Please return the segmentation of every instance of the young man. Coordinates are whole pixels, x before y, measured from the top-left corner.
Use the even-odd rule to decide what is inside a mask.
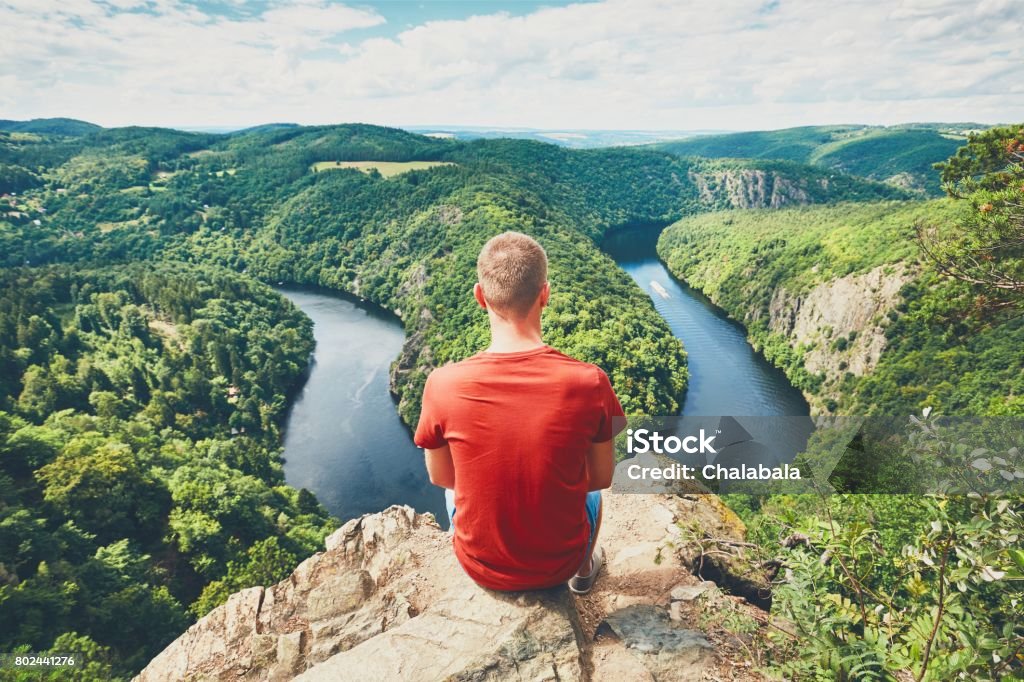
[[[479,254],[474,298],[487,313],[492,334],[489,348],[463,361],[436,369],[427,379],[415,442],[424,449],[431,482],[445,488],[456,556],[467,574],[480,585],[494,590],[524,590],[550,587],[568,581],[572,592],[588,593],[603,563],[603,554],[595,543],[601,519],[600,489],[610,486],[614,467],[612,419],[624,414],[607,376],[599,367],[570,358],[543,343],[541,332],[541,311],[548,304],[547,257],[541,245],[524,233],[507,232],[490,239]]]

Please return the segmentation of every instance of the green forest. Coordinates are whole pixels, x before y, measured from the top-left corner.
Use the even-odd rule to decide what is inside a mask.
[[[914,241],[914,226],[925,222],[954,224],[962,209],[973,210],[948,198],[923,202],[845,204],[823,207],[804,207],[774,211],[730,211],[691,217],[665,230],[659,244],[660,253],[675,274],[706,293],[736,319],[745,322],[750,339],[774,363],[784,368],[795,385],[815,397],[825,411],[841,414],[911,414],[929,406],[945,414],[1022,414],[1024,387],[1020,350],[1024,345],[1024,323],[1019,316],[987,314],[975,308],[972,288],[966,283],[943,278],[924,259]],[[780,287],[796,297],[837,278],[865,273],[881,266],[894,273],[908,267],[913,274],[900,288],[900,295],[875,323],[884,335],[885,350],[870,372],[858,375],[839,365],[850,362],[855,339],[842,338],[825,328],[820,337],[796,344],[772,326],[772,301]],[[817,347],[834,355],[836,372],[809,372],[803,361],[807,353]]]
[[[241,587],[283,579],[300,559],[320,549],[324,535],[336,526],[311,494],[284,486],[278,432],[290,389],[303,372],[313,346],[310,321],[266,286],[223,269],[166,262],[76,269],[66,265],[6,269],[0,275],[0,362],[4,366],[0,399],[0,539],[3,587],[0,629],[7,652],[27,643],[34,650],[89,651],[95,679],[138,669],[191,621]]]
[[[1012,232],[1020,185],[1005,151],[1017,130],[992,133],[936,171],[950,198],[921,201],[921,185],[891,180],[953,155],[948,132],[907,133],[909,166],[868,172],[873,161],[820,162],[841,152],[834,134],[803,151],[713,154],[749,158],[699,158],[691,151],[638,148],[571,150],[528,140],[448,141],[370,125],[266,126],[220,135],[151,128],[100,129],[78,121],[0,122],[0,364],[0,634],[2,650],[88,651],[95,668],[82,679],[126,677],[135,672],[194,620],[243,587],[281,580],[338,525],[309,492],[285,486],[280,458],[282,419],[314,349],[310,321],[265,284],[307,284],[350,293],[394,311],[406,329],[405,347],[392,368],[392,386],[403,421],[415,424],[423,382],[433,367],[468,356],[487,345],[487,324],[470,297],[476,255],[487,238],[510,228],[536,235],[548,250],[553,295],[544,317],[545,339],[558,349],[606,368],[628,414],[678,413],[687,387],[686,352],[640,288],[599,248],[604,233],[623,225],[667,226],[658,249],[674,273],[701,289],[747,328],[750,338],[823,412],[908,414],[922,411],[1022,415],[1022,328],[1013,297],[961,276],[949,265],[993,234],[1007,239],[1001,274],[1015,274]],[[732,499],[764,551],[776,550],[781,531],[812,526],[836,556],[853,555],[875,541],[897,555],[904,545],[928,549],[986,533],[993,555],[974,560],[958,582],[984,585],[947,612],[973,624],[974,641],[938,644],[933,632],[924,655],[920,638],[887,636],[845,607],[867,591],[891,587],[903,602],[885,602],[893,614],[916,595],[937,595],[942,620],[948,575],[920,568],[913,590],[883,571],[876,585],[815,573],[814,561],[791,553],[796,579],[776,602],[795,620],[824,598],[838,611],[809,619],[815,628],[836,630],[831,660],[818,649],[774,646],[775,665],[810,679],[882,679],[906,667],[968,673],[978,680],[1019,672],[1021,590],[1010,581],[1022,511],[1017,500],[985,500],[983,510],[961,502],[829,501],[840,532],[821,530],[822,507],[800,498]],[[856,339],[825,336],[801,347],[769,324],[776,291],[800,296],[829,281],[878,269],[905,275],[894,305],[874,321],[887,345],[868,372],[812,372],[804,365],[815,351],[842,363]],[[392,175],[316,165],[339,160],[446,164]],[[916,237],[929,224],[938,231],[923,251]]]
[[[939,196],[943,193],[940,179],[933,169],[933,164],[954,154],[966,141],[968,132],[985,128],[976,124],[910,124],[887,127],[849,125],[827,126],[808,126],[778,130],[709,135],[650,145],[654,148],[683,156],[724,158],[784,159],[885,182],[920,195]]]
[[[910,416],[900,460],[869,463],[877,479],[946,469],[987,484],[981,493],[968,487],[947,495],[728,495],[726,501],[746,520],[758,566],[785,566],[790,576],[773,591],[773,614],[793,624],[794,637],[770,633],[754,643],[787,679],[1011,680],[1024,677],[1021,654],[1024,649],[1024,506],[1012,482],[1024,476],[1019,417],[1024,416],[1024,322],[1022,318],[1024,249],[1024,128],[1007,126],[977,135],[934,170],[948,197],[927,201],[845,203],[767,211],[723,211],[684,218],[662,232],[657,251],[674,274],[701,290],[747,328],[748,338],[804,392],[818,414]],[[842,291],[863,309],[889,278],[895,292],[858,330],[835,330],[818,306],[810,317],[818,327],[793,336],[788,324],[838,281],[854,282],[872,271],[863,288]],[[995,436],[972,442],[944,424],[938,415],[955,415],[995,425]],[[870,333],[885,347],[875,362],[853,367]],[[827,360],[823,371],[811,371],[808,360],[816,353]],[[816,302],[842,308],[846,300],[825,296]]]

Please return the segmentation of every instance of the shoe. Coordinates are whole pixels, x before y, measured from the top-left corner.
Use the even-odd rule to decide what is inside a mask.
[[[571,592],[582,595],[590,592],[597,577],[604,563],[604,549],[599,545],[595,549],[592,555],[592,569],[589,575],[585,576],[576,575],[568,581],[568,586]]]

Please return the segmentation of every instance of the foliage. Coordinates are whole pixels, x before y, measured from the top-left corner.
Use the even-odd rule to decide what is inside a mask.
[[[336,522],[283,483],[278,432],[289,391],[303,372],[313,345],[309,320],[275,292],[242,276],[214,268],[162,263],[92,269],[61,267],[0,270],[0,366],[0,540],[0,649],[40,651],[74,645],[108,652],[95,658],[105,677],[135,672],[188,625],[187,606],[200,599],[193,612],[205,612],[228,596],[206,586],[219,583],[235,589],[278,579],[319,546]]]
[[[909,671],[920,680],[999,679],[1020,663],[1015,658],[1020,647],[1019,614],[1009,603],[1018,597],[994,594],[989,584],[1005,573],[984,562],[999,553],[1000,535],[1008,529],[1020,533],[1020,508],[998,507],[980,511],[966,522],[948,522],[940,502],[932,506],[933,519],[914,544],[908,545],[897,563],[905,573],[892,594],[875,584],[870,573],[879,542],[871,527],[853,524],[810,530],[812,550],[803,546],[788,553],[785,560],[793,578],[775,591],[779,614],[794,623],[802,640],[798,658],[782,666],[785,674],[803,679],[893,679],[898,671]],[[1001,606],[1002,614],[992,613]]]
[[[1024,127],[994,128],[969,138],[969,142],[944,164],[939,164],[947,193],[970,206],[951,227],[918,224],[918,243],[942,273],[975,286],[979,293],[977,305],[982,308],[998,309],[1015,306],[1024,300]]]
[[[114,663],[115,655],[109,647],[100,646],[91,637],[73,632],[60,634],[49,649],[44,651],[34,651],[27,645],[16,647],[11,653],[34,653],[43,655],[60,656],[72,655],[75,659],[73,665],[48,670],[39,668],[18,670],[11,667],[0,668],[0,682],[94,682],[99,679],[108,682],[124,682],[129,678],[113,674],[116,667]]]
[[[765,565],[781,567],[773,597],[773,613],[793,635],[778,633],[776,670],[788,679],[1003,680],[1024,677],[1024,630],[1020,629],[1024,559],[1020,551],[1024,514],[1020,499],[997,494],[1002,483],[1020,475],[1019,433],[986,433],[983,449],[963,441],[962,427],[950,429],[931,415],[933,406],[955,414],[1021,414],[1020,346],[1024,345],[1024,324],[1019,317],[997,317],[978,308],[969,284],[942,277],[919,253],[914,242],[915,224],[964,225],[964,203],[946,200],[923,203],[840,205],[775,211],[733,211],[686,218],[664,232],[658,249],[675,273],[697,286],[748,327],[750,338],[806,392],[833,391],[838,400],[832,409],[855,413],[904,414],[928,406],[903,443],[911,451],[899,461],[932,490],[973,490],[972,496],[891,496],[879,495],[731,497],[726,501],[743,516]],[[876,324],[884,328],[886,347],[877,366],[866,376],[846,375],[836,387],[806,372],[802,358],[811,348],[793,345],[772,326],[773,304],[781,295],[802,296],[820,284],[878,267],[896,269],[908,266],[912,276],[901,292],[901,302]],[[943,168],[951,192],[1003,192],[1015,189],[1016,178],[1005,162],[1018,133],[999,129],[976,137]],[[851,339],[845,336],[828,340],[832,357],[842,357]],[[882,475],[883,462],[873,460],[872,471]],[[846,471],[845,477],[860,478],[864,472]]]
[[[26,169],[20,166],[0,163],[0,195],[20,192],[37,186],[41,184],[41,180],[37,175]]]
[[[702,135],[677,141],[658,143],[653,147],[682,156],[695,156],[711,158],[767,158],[806,162],[817,148],[844,135],[850,135],[858,130],[859,126],[807,126],[770,131],[756,131],[711,135]]]
[[[244,559],[229,561],[227,572],[224,578],[212,582],[205,587],[201,595],[193,604],[191,609],[197,617],[203,616],[213,608],[225,602],[232,593],[253,585],[273,585],[287,577],[302,558],[281,547],[277,536],[271,536],[257,542],[247,549]]]
[[[931,166],[937,161],[948,157],[964,142],[962,137],[935,130],[905,129],[883,129],[832,141],[814,150],[807,161],[813,165],[886,182],[934,196],[940,194],[940,187]]]
[[[914,225],[924,221],[938,222],[955,219],[960,207],[948,199],[925,202],[842,204],[764,211],[730,211],[689,217],[665,230],[659,242],[659,252],[673,273],[695,286],[747,327],[748,338],[769,360],[783,369],[797,388],[834,400],[833,411],[849,414],[904,414],[930,406],[952,414],[1001,412],[1020,415],[1020,404],[1012,398],[1024,391],[1018,350],[1024,343],[1024,324],[1020,318],[1001,319],[975,311],[968,284],[940,280],[934,270],[921,263],[914,239]],[[804,296],[814,287],[851,274],[863,273],[880,266],[909,267],[914,276],[901,290],[901,302],[875,323],[885,331],[886,347],[873,371],[863,376],[837,372],[829,377],[808,373],[802,361],[811,346],[795,345],[774,326],[772,305],[782,291],[791,296]],[[843,347],[848,341],[823,337],[818,343],[827,343],[836,363],[849,356]]]
[[[774,666],[787,680],[1007,680],[1024,678],[1024,552],[1020,551],[1024,528],[1024,505],[1020,498],[999,490],[1005,479],[1024,476],[1020,469],[1007,472],[1007,463],[993,451],[1000,437],[989,428],[986,449],[967,446],[970,473],[963,478],[968,488],[985,491],[962,495],[815,495],[728,496],[726,500],[749,524],[748,538],[755,542],[765,566],[777,566],[772,612],[782,627],[775,633]],[[964,469],[963,421],[952,424],[927,410],[922,417],[911,417],[908,429],[909,456],[921,470]],[[1010,430],[1007,441],[1019,442],[1019,432]]]
[[[1024,527],[1024,508],[1018,498],[979,496],[971,498],[930,497],[914,500],[928,520],[916,527],[911,541],[903,545],[898,557],[879,556],[880,547],[886,547],[876,526],[853,520],[838,521],[831,509],[845,514],[846,506],[825,500],[826,521],[811,517],[802,529],[809,540],[786,551],[783,559],[790,578],[775,591],[777,613],[792,623],[802,638],[796,657],[781,666],[785,674],[802,679],[892,679],[909,673],[914,680],[999,680],[1017,678],[1024,672],[1024,618],[1024,556],[1019,549]],[[928,436],[939,447],[950,448],[953,444],[938,433]],[[882,508],[891,502],[880,495],[874,502]]]
[[[763,173],[788,201],[902,197],[897,190],[847,177],[833,178],[799,165],[708,162],[702,165],[662,153],[632,149],[573,151],[535,142],[511,140],[455,142],[365,125],[311,127],[269,126],[220,137],[145,129],[111,129],[81,138],[15,146],[7,154],[11,161],[39,168],[47,184],[31,196],[26,216],[0,229],[0,244],[8,265],[61,261],[167,258],[220,264],[270,281],[314,284],[346,290],[402,313],[409,339],[394,381],[403,420],[415,421],[425,374],[439,363],[468,356],[486,342],[485,320],[466,294],[473,281],[475,252],[486,238],[506,228],[536,234],[550,251],[555,295],[545,318],[549,339],[559,348],[607,368],[629,411],[662,414],[676,412],[686,381],[684,353],[648,300],[595,246],[609,227],[638,221],[663,224],[686,214],[749,199],[732,189],[700,190],[700,178],[736,176],[738,186],[758,184]],[[327,159],[409,162],[443,161],[455,164],[388,178],[345,170],[314,174],[309,166]]]
[[[25,121],[0,120],[0,130],[21,133],[30,133],[63,136],[75,136],[89,134],[97,131],[102,128],[95,124],[75,119],[65,118],[39,118]]]
[[[0,164],[38,178],[16,196],[16,214],[0,221],[0,367],[0,548],[0,647],[45,649],[66,637],[86,637],[111,676],[131,673],[196,617],[246,585],[275,582],[320,544],[333,523],[309,494],[284,486],[279,456],[280,419],[312,346],[309,320],[254,278],[346,290],[393,310],[404,321],[408,342],[392,373],[403,420],[414,422],[425,375],[435,366],[468,356],[487,344],[486,319],[470,298],[476,253],[487,238],[509,228],[535,234],[549,251],[553,297],[544,317],[546,337],[555,347],[605,367],[628,412],[677,412],[686,384],[685,353],[645,295],[597,246],[608,229],[626,223],[662,224],[712,209],[848,200],[886,202],[816,211],[731,212],[680,222],[702,238],[687,241],[678,225],[668,232],[669,262],[688,278],[693,270],[735,318],[765,307],[780,283],[802,292],[822,280],[913,257],[907,218],[943,213],[947,203],[890,203],[908,195],[901,190],[793,162],[697,160],[641,149],[570,150],[522,140],[456,142],[364,125],[306,127],[274,124],[223,136],[144,128],[98,130],[75,136],[45,133],[0,134]],[[975,345],[958,356],[963,388],[926,389],[974,402],[1011,384],[1006,356],[1020,328],[1004,326],[989,333],[971,328]],[[959,310],[926,288],[907,292],[907,309],[897,316],[912,344],[948,344],[948,336],[930,340],[939,312]],[[808,391],[821,379],[800,372],[800,353],[747,318],[753,338]],[[312,173],[312,164],[330,160],[452,164],[385,177],[350,169]],[[900,390],[864,381],[858,394],[881,406]],[[922,360],[905,348],[892,356],[937,366],[934,354]],[[883,381],[908,370],[899,364]]]
[[[932,170],[932,165],[952,155],[964,141],[957,126],[934,124],[925,128],[910,126],[879,127],[859,126],[810,126],[778,130],[699,136],[678,141],[654,144],[654,148],[683,156],[722,158],[778,159],[810,164],[825,169],[882,181],[932,196],[941,195],[941,187]]]

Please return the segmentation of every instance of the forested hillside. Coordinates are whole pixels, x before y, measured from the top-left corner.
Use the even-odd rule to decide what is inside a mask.
[[[1022,679],[1024,562],[1024,507],[1014,482],[1024,477],[1020,416],[1024,415],[1024,321],[1019,313],[1024,302],[1024,213],[1024,130],[1017,125],[976,135],[940,168],[950,196],[943,200],[810,206],[772,211],[726,211],[685,218],[663,231],[657,250],[673,272],[704,292],[746,326],[750,339],[803,390],[818,413],[892,415],[901,430],[887,432],[886,447],[839,470],[830,480],[840,491],[860,494],[725,496],[749,525],[750,561],[779,583],[773,591],[772,615],[792,624],[792,635],[770,633],[759,642],[777,660],[772,669],[787,679],[1000,680]],[[934,495],[883,495],[878,483],[888,477],[933,475],[944,466],[955,473],[937,476]],[[947,414],[993,427],[970,438],[946,425]],[[980,488],[952,483],[953,479],[981,482]]]
[[[870,127],[866,126],[813,126],[767,131],[702,136],[673,142],[657,143],[653,148],[679,155],[713,158],[781,159],[809,164],[819,168],[868,178],[930,196],[940,196],[942,187],[932,165],[949,158],[966,139],[965,129],[978,128],[972,124],[930,124],[918,126]]]
[[[524,140],[451,141],[366,125],[305,127],[272,124],[224,136],[147,128],[84,130],[80,125],[0,133],[0,261],[4,294],[0,333],[1,543],[0,626],[7,647],[97,650],[91,660],[111,662],[96,677],[130,673],[200,614],[243,586],[273,582],[319,546],[333,524],[311,494],[284,486],[279,459],[281,417],[312,348],[309,321],[258,281],[319,285],[352,293],[395,311],[406,327],[406,344],[391,373],[402,419],[416,420],[423,381],[432,367],[468,356],[487,344],[486,321],[470,297],[476,253],[487,238],[509,228],[537,235],[549,252],[554,293],[544,319],[548,343],[607,369],[628,413],[668,414],[678,411],[687,381],[685,352],[643,292],[597,246],[607,229],[626,224],[660,225],[709,211],[744,209],[686,219],[666,233],[663,246],[667,262],[749,324],[754,339],[828,410],[919,405],[932,392],[952,408],[994,398],[1009,411],[1016,385],[999,366],[1018,327],[963,330],[942,318],[945,281],[932,288],[907,239],[907,220],[942,214],[941,203],[906,203],[911,194],[892,186],[791,161],[703,160],[640,148],[576,151]],[[880,352],[877,340],[867,347],[872,359],[845,358],[855,379],[807,370],[814,348],[794,349],[782,339],[812,328],[792,314],[783,334],[771,326],[799,297],[830,278],[856,277],[868,271],[876,279],[855,282],[858,292],[878,285],[885,303],[894,280],[907,307],[881,311],[878,327],[911,329]],[[934,352],[917,390],[905,392],[906,375],[923,362],[919,350],[970,332],[975,335],[956,359]],[[970,379],[961,387],[938,387],[941,361],[950,361]],[[815,348],[840,351],[859,342],[834,332]],[[354,161],[388,162],[387,172],[343,167]],[[402,172],[404,163],[430,161],[445,165]],[[848,202],[819,212],[803,204]]]
[[[25,133],[58,136],[76,136],[94,133],[102,129],[101,126],[77,119],[63,118],[40,118],[24,121],[0,120],[0,131],[15,133]]]
[[[905,414],[930,406],[948,414],[976,414],[1013,409],[1020,413],[1019,395],[1024,391],[1019,349],[1024,346],[1024,326],[1019,317],[987,319],[972,312],[972,289],[965,283],[943,279],[920,256],[914,237],[915,224],[953,221],[960,207],[943,200],[931,202],[889,203],[795,208],[774,212],[732,211],[687,218],[663,232],[658,251],[675,274],[704,292],[746,326],[752,342],[822,409],[844,414]]]
[[[771,212],[752,210],[709,213],[684,219],[666,229],[659,240],[659,253],[675,274],[700,289],[747,327],[750,340],[823,410],[844,414],[908,414],[930,407],[945,414],[1024,414],[1024,368],[1020,348],[1024,347],[1024,324],[1020,316],[978,306],[978,296],[993,294],[956,277],[945,277],[922,251],[915,236],[920,228],[983,242],[981,250],[993,264],[997,233],[1011,241],[1001,263],[1019,263],[1020,256],[1011,227],[997,227],[983,235],[971,235],[965,227],[976,216],[992,213],[995,199],[987,195],[968,201],[944,200],[807,206]],[[994,144],[1006,165],[1005,140]],[[1016,197],[1003,198],[1012,207]],[[997,162],[993,170],[1006,174]]]
[[[81,269],[62,266],[0,270],[0,571],[0,648],[88,652],[94,680],[135,671],[187,626],[192,614],[201,615],[239,587],[281,579],[302,558],[317,550],[335,523],[311,495],[285,486],[280,459],[279,431],[289,391],[302,374],[313,345],[309,320],[266,286],[228,271],[171,263]]]
[[[510,227],[538,233],[550,241],[555,298],[546,318],[553,343],[609,368],[630,410],[663,413],[677,409],[686,382],[682,349],[641,293],[594,245],[608,226],[636,221],[664,223],[696,211],[731,205],[781,205],[830,200],[900,198],[905,194],[888,186],[847,177],[832,178],[804,166],[690,161],[639,149],[572,151],[535,142],[504,140],[456,143],[373,126],[349,125],[319,127],[268,127],[222,136],[138,128],[112,129],[77,138],[9,136],[0,140],[0,161],[43,178],[41,188],[7,198],[10,209],[0,239],[6,265],[164,257],[221,264],[273,281],[319,284],[350,291],[401,313],[407,327],[407,347],[394,378],[403,418],[414,420],[424,375],[437,363],[465,356],[483,340],[484,322],[464,293],[471,282],[474,251],[491,235]],[[315,170],[314,164],[336,160],[448,161],[451,165],[389,177],[347,169]]]

